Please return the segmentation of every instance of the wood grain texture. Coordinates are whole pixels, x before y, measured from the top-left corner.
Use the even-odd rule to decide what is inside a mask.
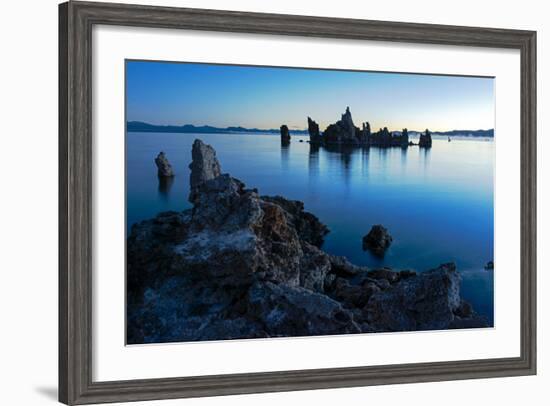
[[[80,404],[299,390],[523,375],[536,374],[536,80],[536,32],[529,31],[312,17],[301,16],[79,2],[60,4],[59,13],[59,310],[59,401],[68,404]],[[195,377],[104,382],[92,382],[92,220],[92,167],[91,32],[94,24],[268,34],[308,36],[315,37],[519,49],[521,57],[521,355],[513,358],[308,370]]]

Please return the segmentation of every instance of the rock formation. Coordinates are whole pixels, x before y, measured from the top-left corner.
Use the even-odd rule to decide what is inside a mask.
[[[371,139],[371,128],[369,122],[366,122],[362,124],[362,128],[359,134],[358,138],[361,145],[370,145]]]
[[[310,138],[310,143],[315,144],[319,144],[321,141],[321,137],[319,131],[319,125],[313,120],[309,117],[308,118],[308,131]]]
[[[335,123],[328,126],[323,133],[323,142],[329,144],[343,144],[348,145],[359,144],[359,140],[357,136],[361,131],[354,125],[349,107],[347,107],[345,113],[342,115],[340,120]]]
[[[408,130],[409,129],[405,128],[402,130],[400,143],[401,147],[405,147],[409,145],[409,139]]]
[[[374,255],[382,257],[391,244],[393,239],[386,228],[381,225],[374,225],[371,229],[368,234],[363,237],[362,241],[362,245],[364,250],[368,250],[374,254]]]
[[[284,143],[288,144],[290,142],[291,138],[287,125],[282,125],[280,128],[281,138],[281,142]]]
[[[425,132],[420,135],[418,147],[431,148],[432,144],[432,139],[430,131],[427,129],[426,128]]]
[[[327,146],[334,145],[364,146],[389,147],[408,147],[410,144],[407,130],[400,134],[395,134],[389,131],[387,127],[381,128],[378,132],[372,133],[370,125],[368,122],[363,123],[361,129],[355,127],[349,107],[347,107],[345,112],[337,122],[329,125],[320,136],[318,126],[312,119],[308,117],[308,128],[310,136],[310,143],[317,145],[323,145]]]
[[[265,337],[341,334],[368,332],[439,329],[484,326],[486,322],[461,300],[459,293],[460,276],[451,263],[423,273],[385,269],[370,270],[350,263],[347,259],[327,254],[319,248],[328,230],[313,214],[304,211],[303,203],[280,197],[260,196],[256,189],[247,189],[243,183],[227,174],[222,174],[214,150],[197,139],[193,145],[191,171],[191,200],[194,208],[180,212],[164,212],[151,219],[133,225],[127,241],[127,343],[147,343]]]
[[[189,201],[194,204],[195,192],[202,183],[217,177],[221,174],[221,168],[214,149],[197,138],[192,145],[192,161],[189,167],[191,169],[190,182],[190,194]]]
[[[158,169],[158,176],[162,178],[167,177],[172,177],[175,175],[171,165],[170,163],[163,152],[161,151],[157,156],[155,159],[155,163]]]

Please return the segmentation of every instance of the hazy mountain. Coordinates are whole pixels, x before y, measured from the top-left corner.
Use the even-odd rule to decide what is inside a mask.
[[[247,128],[236,126],[222,128],[205,125],[203,126],[197,126],[189,124],[179,126],[169,125],[156,125],[138,121],[129,121],[127,124],[127,131],[132,132],[158,132],[181,133],[261,133],[280,134],[280,129],[269,129]],[[451,136],[494,137],[494,129],[483,130],[455,130],[440,132],[442,131],[433,131],[432,134],[437,135]],[[292,130],[291,128],[290,133],[293,134],[308,135],[307,129],[301,130]],[[410,130],[409,135],[418,135],[420,131]],[[392,133],[400,133],[396,131]]]

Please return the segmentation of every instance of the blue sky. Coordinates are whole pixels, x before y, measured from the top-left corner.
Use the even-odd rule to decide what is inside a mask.
[[[385,126],[392,130],[407,128],[416,130],[487,129],[494,127],[494,80],[490,78],[322,70],[140,61],[127,61],[126,70],[127,121],[142,121],[154,124],[180,125],[189,124],[223,127],[239,125],[250,128],[276,128],[285,123],[292,129],[303,129],[307,127],[307,116],[311,116],[323,129],[329,124],[338,120],[348,105],[357,126],[364,121],[369,121],[373,130]]]

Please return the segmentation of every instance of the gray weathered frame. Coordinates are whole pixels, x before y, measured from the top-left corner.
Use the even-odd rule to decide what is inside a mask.
[[[68,404],[80,404],[252,393],[480,378],[527,375],[536,374],[536,32],[528,31],[405,23],[192,9],[81,2],[70,2],[59,5],[59,401]],[[99,382],[92,381],[91,301],[92,283],[92,128],[91,106],[92,28],[94,24],[320,37],[518,49],[521,55],[521,340],[521,355],[516,358],[484,359],[461,361],[256,373],[195,377]]]

